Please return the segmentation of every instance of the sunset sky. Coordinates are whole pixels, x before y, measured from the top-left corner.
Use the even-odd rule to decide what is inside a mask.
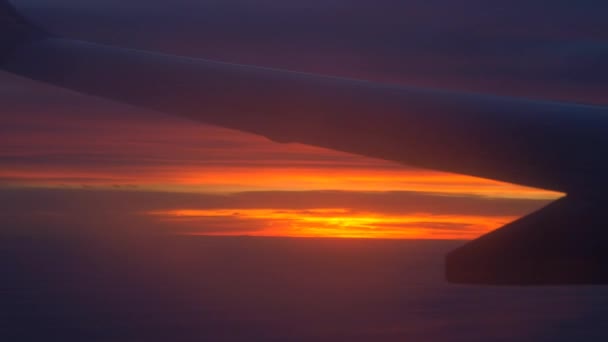
[[[608,1],[589,0],[0,0],[0,327],[0,341],[143,341],[147,342],[240,341],[346,342],[445,341],[607,341],[608,289],[605,218],[606,160],[608,95]],[[569,192],[562,193],[423,168],[286,141],[297,141],[396,160]],[[527,218],[481,239],[476,238],[523,217]],[[28,19],[17,18],[8,2]]]
[[[132,230],[186,234],[383,238],[472,239],[543,206],[562,194],[459,175],[438,172],[296,144],[278,144],[259,137],[91,98],[2,74],[0,84],[3,109],[0,119],[0,176],[3,226],[10,233],[88,229]],[[587,81],[595,75],[580,64],[576,76],[558,72],[564,65],[549,62],[552,56],[567,54],[573,62],[585,59],[585,51],[605,50],[598,32],[582,46],[563,43],[579,36],[589,37],[593,21],[578,21],[565,33],[539,18],[525,30],[505,30],[505,24],[521,19],[518,12],[496,7],[473,11],[476,2],[432,13],[421,0],[402,5],[398,13],[415,13],[406,18],[362,4],[345,7],[336,2],[313,1],[302,8],[289,2],[261,2],[259,6],[228,6],[218,2],[177,1],[171,8],[166,2],[147,1],[144,8],[118,1],[56,1],[28,0],[19,3],[35,21],[66,36],[143,49],[386,82],[538,98],[605,103],[601,85]],[[516,51],[526,56],[526,63],[509,57]],[[500,18],[501,26],[487,20],[489,16]],[[492,44],[474,45],[492,36]],[[485,30],[475,30],[476,25],[485,25]],[[532,4],[528,11],[541,11]],[[198,16],[188,16],[195,8]]]
[[[40,223],[57,230],[100,229],[132,229],[185,234],[382,238],[470,239],[541,207],[560,194],[470,177],[412,168],[403,165],[296,144],[279,144],[257,136],[204,125],[183,119],[135,109],[15,80],[3,90],[15,94],[16,101],[10,105],[11,111],[20,115],[1,116],[0,151],[3,163],[0,173],[2,184],[3,219],[13,223],[4,230],[40,229]],[[34,104],[19,102],[19,94],[26,98],[33,87],[40,99]]]

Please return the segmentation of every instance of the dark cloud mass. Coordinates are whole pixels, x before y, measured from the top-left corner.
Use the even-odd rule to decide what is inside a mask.
[[[84,2],[72,0],[53,2],[31,0],[19,2],[32,18],[55,31],[69,36],[125,46],[202,57],[407,84],[488,92],[529,97],[600,103],[606,103],[602,87],[608,80],[606,64],[608,29],[605,19],[608,5],[595,1],[560,2],[544,0],[490,1],[471,0],[399,1],[204,1],[91,1]]]

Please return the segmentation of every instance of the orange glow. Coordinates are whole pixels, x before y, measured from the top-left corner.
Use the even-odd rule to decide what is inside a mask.
[[[296,237],[331,237],[354,238],[379,238],[398,239],[403,238],[426,239],[467,239],[480,235],[516,219],[511,216],[489,217],[476,216],[436,215],[425,213],[420,213],[409,215],[389,215],[370,212],[355,212],[342,208],[322,208],[305,210],[263,209],[218,209],[204,210],[186,209],[162,211],[154,211],[146,213],[166,222],[170,222],[177,229],[179,233],[195,235],[217,235],[212,233],[197,233],[196,226],[204,227],[207,219],[237,220],[262,223],[263,228],[254,232],[238,232],[224,233],[218,235],[283,236]],[[179,229],[186,227],[190,229],[187,233],[180,232]]]
[[[3,136],[0,152],[34,159],[51,160],[42,166],[37,163],[11,163],[0,168],[0,181],[13,186],[60,187],[126,188],[167,192],[224,193],[250,191],[300,191],[323,190],[366,191],[409,191],[480,195],[486,197],[553,199],[560,197],[557,193],[462,175],[412,168],[392,162],[298,144],[278,144],[258,136],[167,117],[158,122],[132,118],[125,112],[119,121],[99,119],[95,121],[58,120],[56,114],[49,124],[40,120],[51,120],[47,117],[27,120],[27,116],[12,118],[22,125],[62,125],[71,135],[36,131],[30,134],[16,133]],[[89,164],[81,162],[83,156],[101,156],[101,162]],[[76,157],[57,160],[51,158],[56,155]]]
[[[31,132],[5,130],[0,142],[0,156],[6,156],[9,161],[0,168],[0,187],[105,190],[140,192],[161,192],[169,198],[184,194],[221,195],[248,192],[308,192],[334,190],[353,193],[407,192],[413,194],[404,204],[404,214],[394,214],[399,208],[384,211],[381,204],[370,202],[356,208],[339,208],[350,204],[340,202],[324,204],[308,198],[318,206],[339,207],[301,210],[303,202],[285,197],[280,210],[267,203],[238,202],[235,209],[210,209],[202,204],[192,205],[198,210],[174,210],[182,205],[148,213],[145,217],[161,223],[181,234],[253,235],[270,236],[396,238],[473,238],[515,219],[528,210],[514,203],[556,199],[563,194],[467,176],[412,168],[391,162],[297,144],[278,144],[258,136],[197,124],[184,120],[164,116],[151,120],[125,114],[106,117],[100,107],[99,113],[82,120],[80,115],[61,118],[61,114],[30,117],[26,115],[4,116],[2,120],[19,127],[33,127]],[[416,193],[431,193],[439,197],[473,197],[487,199],[485,205],[461,214],[451,206],[435,206],[435,202],[429,199],[419,213],[412,213]],[[501,205],[518,209],[513,211],[495,210],[499,205],[488,204],[495,199],[509,199]],[[132,209],[126,204],[119,215]],[[142,204],[138,203],[137,211],[145,211]]]
[[[120,186],[152,191],[205,193],[222,193],[252,191],[301,191],[324,190],[365,191],[407,191],[475,195],[500,198],[553,199],[560,197],[559,193],[467,176],[432,171],[407,169],[403,170],[381,168],[381,163],[378,169],[342,168],[338,169],[286,168],[216,168],[212,167],[202,168],[187,167],[175,168],[158,166],[153,170],[141,170],[140,173],[128,172],[123,173],[96,171],[85,172],[74,170],[41,171],[28,169],[14,170],[0,170],[0,178],[11,179],[19,179],[11,183],[18,186],[69,187],[80,187],[84,184],[101,189]]]

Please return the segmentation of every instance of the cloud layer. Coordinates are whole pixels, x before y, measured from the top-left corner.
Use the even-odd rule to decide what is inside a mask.
[[[608,5],[594,1],[565,2],[533,1],[398,1],[171,1],[54,1],[28,0],[17,3],[32,19],[59,34],[111,44],[192,56],[396,83],[581,102],[605,103],[607,27],[603,15]],[[87,221],[99,226],[120,226],[163,225],[147,216],[133,216],[133,212],[189,209],[204,210],[279,210],[346,209],[356,213],[372,212],[386,216],[425,213],[433,215],[458,215],[482,217],[517,217],[558,195],[476,179],[411,169],[400,165],[302,146],[273,144],[262,138],[214,128],[48,88],[4,74],[0,79],[0,95],[4,114],[0,116],[0,181],[13,197],[15,186],[55,188],[60,197],[53,212],[69,212],[70,199],[79,191],[66,195],[62,189],[88,188],[87,197],[105,198],[107,189],[120,190],[127,199],[141,191],[146,201],[154,201],[151,192],[162,191],[181,205],[136,206],[130,202],[122,209],[86,210],[86,205],[71,212],[87,212],[96,220],[77,215],[71,221],[41,220],[43,226],[85,226]],[[35,197],[25,189],[25,200],[4,215],[4,220],[11,217],[12,227],[31,226],[38,215],[27,216],[27,208],[37,208]],[[222,228],[232,232],[261,231],[266,225],[258,220],[239,222],[216,217],[206,225],[219,231],[224,222],[232,222]],[[100,219],[108,212],[116,213],[110,221]],[[194,195],[198,206],[182,199]],[[122,204],[116,192],[109,202]],[[426,227],[446,227],[431,220]],[[49,208],[40,207],[40,212],[48,214]],[[91,208],[99,208],[104,199]],[[427,195],[428,191],[444,195]]]
[[[499,199],[474,196],[449,196],[437,193],[395,192],[312,191],[306,192],[252,192],[225,194],[170,193],[138,191],[31,189],[16,188],[0,190],[0,199],[4,205],[0,212],[3,235],[93,235],[165,234],[169,233],[229,235],[322,236],[393,238],[440,238],[465,239],[472,238],[537,209],[546,204],[548,200]]]
[[[68,0],[50,3],[38,0],[19,2],[33,18],[54,31],[68,36],[130,47],[163,51],[176,54],[217,59],[397,83],[487,92],[537,98],[548,98],[585,102],[606,103],[601,89],[608,79],[606,64],[608,26],[604,20],[608,5],[595,1],[560,2],[544,0],[491,1],[469,0],[456,2],[445,0],[423,1],[284,1],[200,1],[180,0],[171,2],[134,0],[127,4],[117,1],[82,1]]]

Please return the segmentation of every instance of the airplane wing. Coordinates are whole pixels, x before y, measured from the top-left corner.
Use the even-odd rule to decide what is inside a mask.
[[[564,192],[568,195],[538,212],[503,227],[450,253],[446,259],[446,277],[452,282],[501,284],[608,283],[608,254],[600,247],[608,240],[600,219],[608,166],[604,153],[608,145],[608,107],[532,100],[401,86],[190,58],[107,46],[57,37],[31,25],[4,0],[0,1],[0,68],[8,72],[78,92],[190,118],[202,122],[262,135],[279,142],[298,142],[433,169],[464,174]]]

